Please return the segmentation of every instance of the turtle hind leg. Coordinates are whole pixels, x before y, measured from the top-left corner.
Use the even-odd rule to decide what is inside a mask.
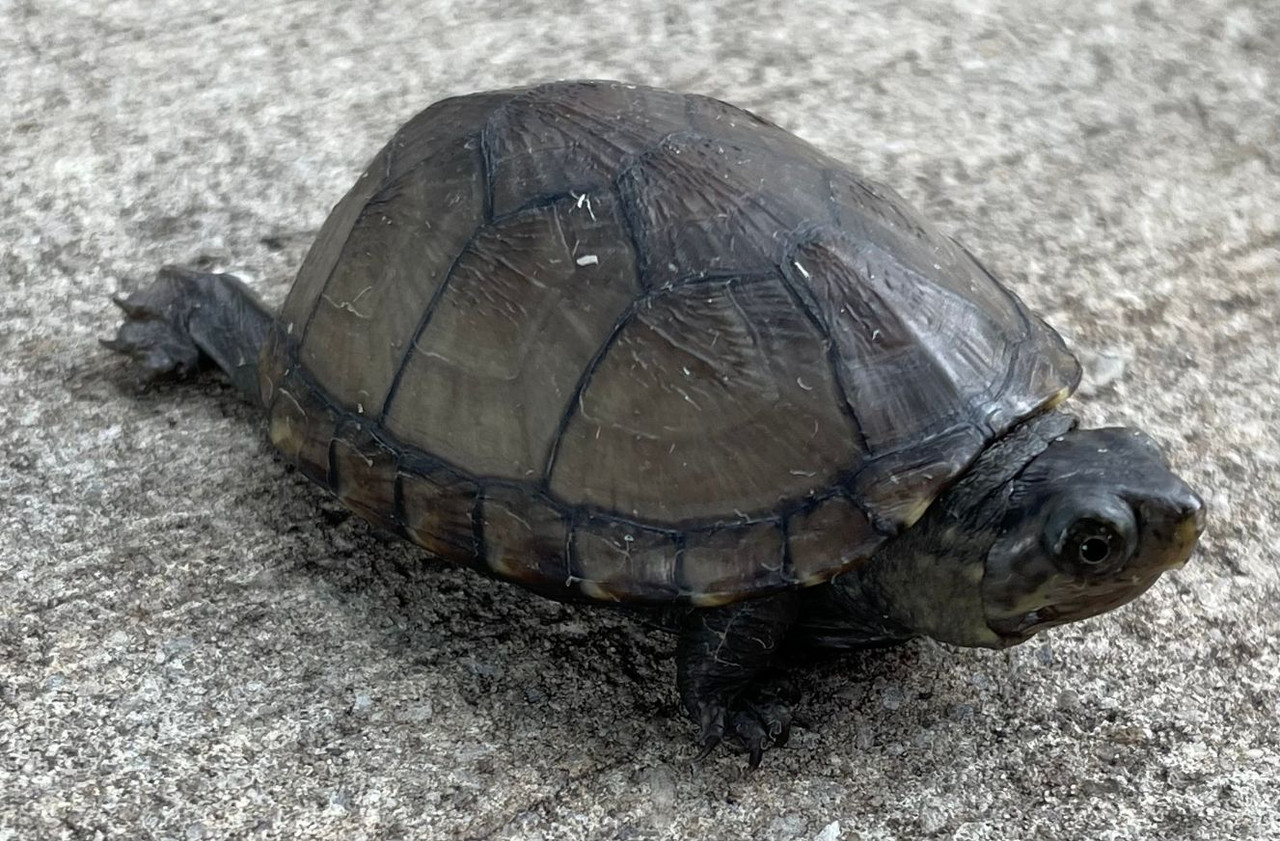
[[[678,650],[678,679],[681,701],[699,729],[700,756],[705,756],[725,739],[747,751],[751,768],[758,766],[766,748],[783,745],[789,737],[795,693],[778,669],[777,659],[785,638],[796,618],[798,600],[794,593],[785,593],[717,608],[692,611],[686,620]]]
[[[149,287],[125,297],[112,299],[126,315],[114,339],[101,342],[110,349],[128,355],[140,364],[144,379],[189,375],[207,363],[217,365],[250,401],[260,404],[257,370],[259,356],[273,318],[243,282],[233,275],[206,273],[166,265]]]

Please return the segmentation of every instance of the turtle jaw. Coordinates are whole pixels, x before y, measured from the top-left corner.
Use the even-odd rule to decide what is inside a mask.
[[[1157,581],[1164,570],[1143,576],[1132,576],[1116,580],[1110,588],[1083,587],[1065,578],[1031,594],[1008,614],[988,614],[988,626],[1001,639],[1000,647],[1007,647],[1024,642],[1044,630],[1106,613],[1123,605],[1145,592]]]

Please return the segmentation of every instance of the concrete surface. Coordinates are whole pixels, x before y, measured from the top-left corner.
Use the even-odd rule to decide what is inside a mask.
[[[405,838],[1063,839],[1280,838],[1280,527],[1280,377],[1280,6],[1272,2],[909,2],[411,2],[7,0],[0,12],[0,839]],[[255,415],[215,378],[135,396],[124,364],[95,345],[115,322],[106,295],[145,282],[163,261],[237,268],[278,302],[324,214],[396,124],[445,94],[565,76],[613,77],[710,92],[759,110],[898,188],[995,265],[1086,357],[1091,379],[1076,406],[1088,420],[1134,423],[1154,433],[1211,503],[1212,527],[1196,559],[1129,608],[998,655],[918,644],[804,672],[806,729],[753,775],[729,754],[690,764],[691,729],[676,711],[671,642],[614,614],[561,607],[460,571],[436,568],[348,517],[270,455]]]

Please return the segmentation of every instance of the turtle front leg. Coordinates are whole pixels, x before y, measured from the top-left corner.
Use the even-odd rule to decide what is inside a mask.
[[[161,267],[156,280],[148,287],[125,298],[112,298],[126,315],[113,340],[103,340],[104,346],[127,355],[141,364],[146,379],[169,375],[187,376],[209,361],[224,371],[238,389],[255,404],[260,403],[257,369],[259,355],[273,318],[243,282],[231,274],[204,273],[173,266]]]
[[[677,653],[678,683],[681,699],[689,715],[700,728],[701,757],[707,755],[726,735],[741,743],[749,755],[750,767],[758,767],[765,749],[785,743],[789,735],[794,694],[777,668],[777,657],[787,633],[796,620],[798,597],[792,592],[738,603],[722,607],[692,611],[686,618]]]

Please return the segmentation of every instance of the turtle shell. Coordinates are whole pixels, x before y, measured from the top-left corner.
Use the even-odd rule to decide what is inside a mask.
[[[305,472],[370,521],[405,535],[437,556],[469,564],[558,598],[712,605],[823,581],[866,560],[883,542],[911,525],[988,444],[1022,420],[1066,398],[1080,373],[1059,337],[962,248],[933,229],[897,196],[766,120],[712,98],[609,82],[563,82],[442,100],[398,130],[326,221],[283,307],[261,360],[261,382],[273,443]]]

